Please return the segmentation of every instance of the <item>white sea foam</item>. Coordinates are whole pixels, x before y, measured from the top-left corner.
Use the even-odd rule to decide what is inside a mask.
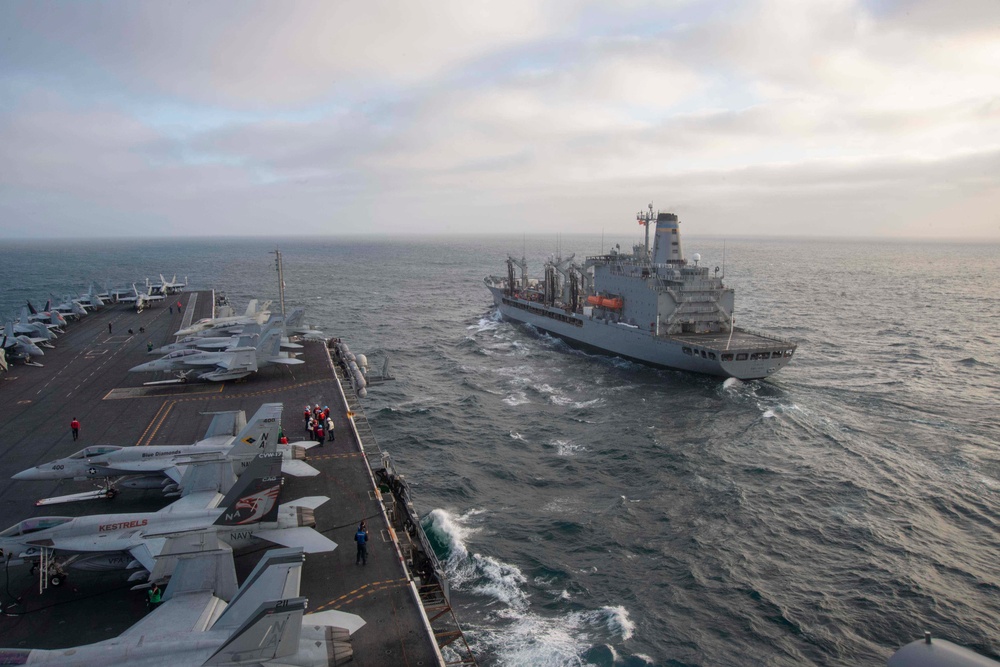
[[[485,510],[473,509],[459,516],[452,515],[448,510],[438,508],[433,510],[427,515],[430,525],[430,531],[439,537],[448,547],[448,562],[460,562],[465,560],[469,554],[466,545],[468,536],[479,532],[480,528],[470,525],[475,517],[486,513]]]
[[[607,648],[613,659],[617,660],[618,654],[617,649],[602,638],[610,634],[625,641],[632,636],[634,625],[623,607],[605,607],[599,610],[576,612],[554,617],[545,617],[529,612],[523,614],[510,609],[498,615],[509,623],[498,623],[496,629],[484,633],[483,640],[490,645],[490,652],[497,656],[498,665],[531,665],[580,666],[584,654],[598,642]]]
[[[775,417],[775,413],[772,409],[768,409],[763,413],[762,417],[766,419],[769,418],[773,418]]]
[[[568,440],[555,439],[550,442],[551,445],[555,447],[559,456],[572,456],[581,451],[586,451],[586,447],[581,445],[576,444]]]
[[[524,436],[519,433],[515,431],[510,431],[509,434],[512,439],[523,441],[525,440]]]
[[[730,377],[725,380],[722,385],[723,389],[730,390],[735,390],[744,385],[743,382],[736,378]]]
[[[603,404],[604,400],[600,398],[596,398],[588,401],[576,401],[570,397],[559,395],[553,395],[549,397],[549,401],[556,405],[563,406],[568,406],[574,409],[584,409],[597,406]]]
[[[526,404],[531,402],[523,391],[519,391],[504,397],[503,402],[511,406],[516,406]]]

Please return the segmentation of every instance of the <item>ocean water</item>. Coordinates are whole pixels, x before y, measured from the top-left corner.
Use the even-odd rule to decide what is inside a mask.
[[[526,254],[535,271],[557,247],[581,257],[636,238],[595,237],[281,240],[289,304],[307,306],[307,319],[378,363],[388,354],[396,381],[373,388],[364,404],[378,440],[407,475],[428,530],[451,574],[453,604],[481,665],[882,665],[895,649],[929,631],[996,658],[1000,655],[1000,353],[1000,246],[994,244],[685,238],[685,251],[725,270],[727,283],[736,288],[738,323],[792,338],[800,345],[792,362],[771,380],[745,383],[648,368],[612,358],[584,354],[530,329],[500,321],[481,278],[504,273],[506,253]],[[277,298],[272,240],[8,243],[0,247],[0,312],[6,319],[27,298],[37,303],[93,282],[111,287],[176,273],[196,286],[223,289],[238,308],[250,297]]]

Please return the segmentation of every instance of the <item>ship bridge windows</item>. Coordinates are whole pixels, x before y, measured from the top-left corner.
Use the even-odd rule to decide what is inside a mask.
[[[708,358],[712,360],[716,360],[717,358],[715,353],[713,352],[708,352]]]
[[[784,357],[787,358],[791,358],[793,354],[794,350],[787,350],[785,351],[784,352]]]
[[[688,347],[682,347],[682,352],[687,355],[691,356],[692,354],[692,349]]]
[[[744,361],[748,359],[748,354],[746,353],[738,353],[736,356],[736,360],[739,361]]]
[[[723,353],[721,356],[721,360],[725,362],[728,361],[733,361],[734,357],[735,356],[731,353]]]
[[[765,360],[771,357],[771,352],[759,352],[757,353],[752,353],[750,356],[750,360]]]

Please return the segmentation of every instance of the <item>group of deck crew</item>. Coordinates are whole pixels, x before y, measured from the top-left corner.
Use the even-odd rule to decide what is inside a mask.
[[[321,407],[317,404],[313,407],[306,405],[303,412],[305,427],[311,439],[321,444],[326,441],[333,442],[335,438],[334,425],[333,421],[330,417],[330,408],[327,406]]]

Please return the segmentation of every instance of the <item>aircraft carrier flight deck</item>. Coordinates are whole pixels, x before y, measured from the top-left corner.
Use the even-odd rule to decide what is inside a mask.
[[[302,594],[308,598],[309,611],[340,610],[361,616],[367,623],[351,637],[354,665],[391,665],[475,664],[447,601],[447,583],[436,575],[437,561],[420,546],[427,546],[404,485],[378,448],[351,385],[324,340],[304,341],[300,357],[307,363],[295,366],[272,365],[243,380],[223,383],[198,382],[144,386],[144,382],[169,377],[127,372],[131,367],[149,360],[146,349],[174,342],[174,333],[187,323],[213,315],[214,295],[212,291],[192,291],[173,296],[173,313],[165,303],[138,313],[124,304],[110,305],[71,324],[41,359],[42,367],[13,364],[0,378],[0,531],[24,518],[158,510],[169,502],[160,490],[123,489],[116,498],[36,507],[35,500],[95,489],[94,483],[75,481],[12,481],[14,473],[95,445],[147,446],[192,444],[203,437],[216,411],[244,410],[248,419],[263,403],[283,402],[282,426],[289,441],[308,440],[302,414],[304,405],[330,406],[337,440],[308,450],[305,461],[321,471],[314,477],[285,477],[280,502],[317,494],[332,499],[316,509],[316,529],[339,545],[333,552],[307,555],[302,577]],[[147,614],[145,590],[132,590],[128,571],[72,572],[62,585],[39,592],[39,577],[26,566],[5,565],[0,575],[0,644],[12,648],[64,648],[113,638]],[[367,520],[370,539],[367,566],[355,565],[354,532],[360,520]],[[270,546],[235,555],[241,582]],[[79,441],[73,441],[69,422],[76,417],[81,423]]]

